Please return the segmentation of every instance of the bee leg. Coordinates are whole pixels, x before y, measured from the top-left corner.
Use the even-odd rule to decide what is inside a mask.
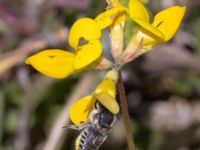
[[[87,127],[92,123],[88,122],[83,122],[85,123],[81,123],[79,126],[75,125],[68,125],[62,127],[64,128],[70,128],[76,130],[81,130]]]

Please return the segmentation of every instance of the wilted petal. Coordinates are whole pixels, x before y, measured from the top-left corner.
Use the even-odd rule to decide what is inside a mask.
[[[75,72],[75,71],[73,68],[72,63],[75,55],[69,52],[57,49],[53,49],[51,50],[45,50],[34,55],[26,59],[26,63],[31,65],[37,70],[47,76],[55,78],[63,78],[68,76]]]
[[[94,69],[99,69],[100,70],[112,68],[113,64],[111,61],[106,58],[104,58],[104,57],[100,59],[97,64],[96,63]]]
[[[155,45],[162,41],[162,40],[157,37],[151,33],[144,29],[141,29],[137,32],[136,33],[134,38],[135,38],[134,44],[136,45],[140,45],[139,44],[141,41],[142,39],[142,49],[144,50],[148,50],[150,49]]]
[[[113,23],[114,23],[115,19],[120,15],[124,13],[126,10],[126,9],[122,7],[117,7],[119,8],[113,8],[109,9],[102,13],[98,15],[95,19],[95,20],[100,27],[102,29],[103,29],[109,26]],[[121,21],[123,21],[122,19]]]
[[[108,6],[108,8],[121,7],[125,7],[118,1],[120,0],[107,0]]]

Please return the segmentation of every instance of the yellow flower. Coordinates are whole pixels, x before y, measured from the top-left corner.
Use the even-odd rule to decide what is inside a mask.
[[[69,42],[70,46],[74,48],[75,52],[73,53],[62,50],[57,49],[53,49],[45,50],[34,55],[26,59],[26,63],[32,65],[35,69],[44,74],[51,77],[56,78],[63,78],[75,73],[80,70],[84,69],[97,60],[101,57],[102,52],[102,48],[99,38],[100,40],[101,34],[101,29],[100,29],[98,24],[93,19],[87,18],[81,18],[74,23],[69,34]],[[84,42],[83,44],[80,42]]]
[[[141,0],[129,0],[128,8],[126,12],[127,12],[132,19],[139,25],[141,26],[141,28],[134,36],[135,40],[133,41],[138,45],[143,40],[142,48],[146,49],[150,49],[153,46],[160,43],[166,42],[172,38],[176,32],[180,24],[185,13],[186,8],[185,7],[175,6],[172,7],[164,10],[158,13],[154,18],[154,19],[153,23],[150,22],[150,18],[149,13],[144,6],[140,1]],[[125,7],[120,4],[119,0],[109,0],[110,5],[113,7],[124,7],[125,10]],[[125,19],[121,21],[123,21],[126,19],[124,18]]]
[[[74,124],[79,125],[80,123],[88,121],[89,114],[91,111],[96,101],[100,103],[111,112],[116,115],[119,111],[119,106],[115,98],[116,96],[116,92],[115,81],[116,77],[112,78],[112,72],[110,75],[108,72],[108,74],[105,78],[96,88],[96,89],[91,95],[87,96],[84,97],[80,99],[72,105],[71,106],[69,111],[69,115],[71,119]]]
[[[186,10],[186,8],[184,7],[178,6],[174,6],[166,9],[158,13],[154,18],[154,19],[153,23],[150,23],[150,19],[149,14],[145,7],[143,5],[139,0],[130,0],[129,3],[129,12],[130,16],[135,22],[141,26],[141,28],[135,35],[135,39],[138,44],[143,38],[143,45],[142,45],[144,49],[149,49],[153,47],[154,45],[165,42],[169,41],[174,35],[179,27]]]
[[[47,76],[55,78],[64,78],[79,71],[83,70],[90,66],[94,62],[98,61],[101,56],[102,52],[102,46],[100,42],[101,35],[101,31],[105,28],[111,25],[113,21],[122,10],[121,8],[113,8],[106,12],[104,12],[95,18],[94,20],[89,18],[82,18],[76,21],[73,25],[69,33],[69,43],[72,48],[76,51],[73,53],[58,49],[51,49],[45,50],[34,55],[26,59],[26,63],[31,65],[37,70]]]

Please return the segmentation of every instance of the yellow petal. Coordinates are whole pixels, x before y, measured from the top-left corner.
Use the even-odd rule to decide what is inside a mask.
[[[116,89],[114,81],[110,78],[107,78],[103,80],[97,87],[94,93],[95,96],[98,101],[111,112],[114,114],[118,113],[119,111],[119,106],[115,98],[116,96]]]
[[[142,3],[138,0],[129,0],[129,5],[128,3],[130,17],[134,20],[136,19],[136,18],[144,21],[149,22],[150,20],[149,14],[147,10]]]
[[[31,65],[37,70],[47,76],[55,78],[63,78],[68,76],[75,72],[72,65],[72,61],[74,58],[74,54],[71,53],[66,51],[55,49],[51,49],[53,50],[45,50],[34,55],[26,59],[26,63]]]
[[[118,16],[126,11],[126,8],[120,7],[116,8],[113,8],[109,9],[102,13],[98,15],[95,19],[95,20],[100,27],[102,29],[103,29],[111,25],[117,17]]]
[[[109,78],[105,78],[97,87],[94,93],[96,94],[103,93],[108,93],[111,97],[115,98],[116,92],[115,81],[114,83],[113,79]]]
[[[108,94],[106,93],[100,93],[95,95],[97,100],[98,101],[106,108],[111,112],[111,113],[116,114],[119,112],[119,106],[115,98],[114,98]]]
[[[146,9],[142,3],[138,0],[130,0],[129,3],[129,12],[130,16],[136,23],[149,32],[149,34],[154,34],[152,35],[148,35],[151,36],[155,36],[159,38],[161,39],[159,40],[163,40],[164,39],[164,35],[155,27],[150,23],[150,19],[148,11]]]
[[[101,30],[98,24],[93,19],[87,18],[82,18],[78,20],[73,24],[73,25],[69,33],[69,45],[75,49],[77,49],[79,45],[80,47],[79,43],[82,37],[86,42],[90,41],[100,39],[101,35]]]
[[[170,8],[169,8],[162,11],[157,14],[154,19],[153,26],[156,27],[164,34],[165,40],[166,41],[170,40],[174,35],[179,27],[186,10],[186,8],[185,7],[175,6]]]
[[[70,106],[69,113],[70,118],[72,122],[76,125],[78,125],[83,122],[87,122],[89,118],[89,114],[92,108],[92,102],[93,104],[92,97],[93,96],[86,96],[80,99],[76,102]]]
[[[100,41],[96,40],[97,41],[93,41],[81,47],[80,47],[75,56],[73,63],[73,67],[77,70],[82,69],[86,67],[94,62],[100,58],[102,53],[102,47]]]
[[[105,79],[111,80],[110,83],[111,85],[112,83],[112,88],[114,84],[114,86],[113,90],[115,90],[115,83],[112,82],[115,81],[113,82],[117,82],[119,77],[118,71],[115,69],[111,69],[113,70],[108,71],[106,75],[105,74]],[[114,81],[112,81],[112,80],[113,80]],[[114,92],[114,94],[115,94],[115,93]]]
[[[164,40],[164,36],[163,33],[151,24],[150,23],[145,21],[141,19],[135,18],[134,21],[142,27],[142,30],[146,30],[147,33],[149,33],[148,36],[153,36],[151,37],[156,36],[158,39],[163,40]]]

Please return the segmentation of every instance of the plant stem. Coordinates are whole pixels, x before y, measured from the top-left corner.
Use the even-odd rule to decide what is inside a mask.
[[[126,97],[124,85],[123,81],[120,70],[119,73],[118,87],[119,95],[120,99],[122,112],[123,118],[125,129],[127,141],[129,150],[133,150],[137,149],[135,148],[134,139],[132,133],[133,133],[132,131],[130,119],[128,110],[128,106]]]

